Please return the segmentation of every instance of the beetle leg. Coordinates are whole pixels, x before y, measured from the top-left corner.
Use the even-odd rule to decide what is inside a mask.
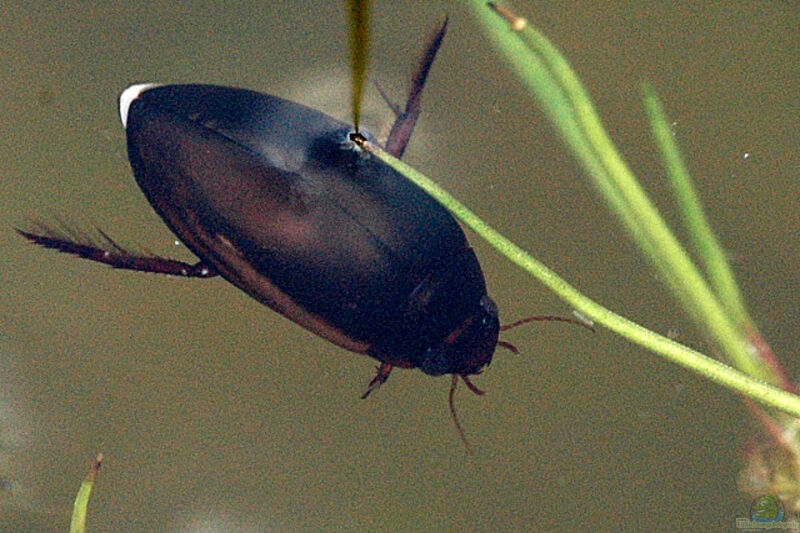
[[[383,89],[379,82],[375,81],[373,83],[375,87],[387,105],[393,112],[396,118],[400,116],[403,112],[399,105],[391,101],[391,100],[387,93]]]
[[[448,21],[446,18],[442,25],[429,41],[412,80],[407,99],[405,110],[397,115],[397,106],[390,104],[397,117],[390,131],[385,147],[386,152],[398,158],[402,157],[408,143],[421,110],[421,101],[423,89],[432,64],[446,32]]]
[[[454,397],[457,386],[459,375],[453,373],[449,395],[449,405],[452,418],[459,436],[464,444],[468,454],[472,455],[472,449],[465,435],[456,411],[454,401]],[[463,374],[462,378],[468,385],[472,385]]]
[[[72,254],[85,259],[109,265],[114,268],[179,276],[188,277],[212,277],[218,275],[215,271],[201,261],[194,264],[143,253],[137,254],[124,249],[102,231],[98,230],[103,240],[102,244],[93,242],[85,236],[77,234],[71,235],[54,231],[43,226],[40,233],[34,233],[16,229],[19,234],[35,244],[62,252]]]
[[[394,365],[388,363],[382,362],[377,368],[377,374],[370,382],[366,391],[361,397],[363,399],[367,398],[371,393],[382,385],[388,378]]]

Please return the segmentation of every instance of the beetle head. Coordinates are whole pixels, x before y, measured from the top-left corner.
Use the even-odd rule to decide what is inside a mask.
[[[485,294],[481,299],[477,311],[471,315],[455,330],[448,336],[440,346],[428,348],[425,355],[419,363],[419,368],[427,374],[436,376],[446,374],[452,374],[465,376],[480,373],[484,367],[490,363],[497,344],[500,326],[496,304]]]

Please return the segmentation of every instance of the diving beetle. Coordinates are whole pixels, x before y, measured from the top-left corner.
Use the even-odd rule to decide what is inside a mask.
[[[450,406],[458,431],[463,436],[452,402],[459,376],[474,393],[483,393],[468,380],[490,363],[497,344],[517,352],[512,345],[497,340],[500,329],[497,307],[487,293],[482,269],[460,226],[446,210],[422,190],[382,162],[356,147],[350,137],[353,127],[292,101],[244,89],[218,86],[136,84],[120,95],[120,117],[126,132],[128,155],[137,183],[156,212],[200,261],[194,265],[161,257],[129,253],[101,231],[103,242],[73,239],[44,228],[42,232],[17,231],[34,243],[120,268],[189,277],[210,277],[219,275],[260,302],[312,332],[345,349],[373,357],[381,363],[363,398],[387,380],[392,367],[417,368],[433,377],[451,373]],[[415,74],[405,110],[395,109],[397,117],[385,147],[392,155],[402,156],[417,117],[425,79],[446,31],[446,21],[430,42]],[[526,320],[567,320],[556,317],[532,317]]]

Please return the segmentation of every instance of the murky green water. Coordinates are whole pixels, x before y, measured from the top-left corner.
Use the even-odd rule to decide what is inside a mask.
[[[220,280],[183,280],[114,271],[26,245],[10,228],[38,219],[63,219],[86,229],[96,225],[124,243],[190,260],[150,208],[132,180],[116,110],[116,95],[132,81],[192,81],[239,85],[285,96],[346,118],[348,111],[345,11],[335,2],[266,3],[160,2],[88,7],[86,3],[5,3],[0,9],[0,177],[2,267],[0,271],[0,530],[66,531],[73,497],[92,457],[101,450],[107,455],[90,509],[93,531],[435,530],[732,530],[736,516],[747,516],[750,500],[736,490],[742,447],[753,432],[747,412],[733,395],[603,331],[594,336],[574,327],[548,323],[508,333],[523,357],[501,352],[477,383],[489,392],[481,399],[461,389],[456,402],[476,455],[467,457],[449,418],[446,380],[402,370],[366,402],[358,398],[372,375],[374,362],[339,350],[271,312]],[[792,2],[719,4],[702,12],[697,3],[605,2],[563,7],[517,1],[517,5],[567,53],[600,107],[603,118],[632,165],[673,221],[677,221],[644,121],[637,84],[648,78],[660,91],[721,240],[729,249],[752,310],[777,353],[788,359],[797,353],[800,150],[797,141],[800,70],[800,14]],[[705,346],[608,214],[552,132],[458,3],[396,2],[375,8],[372,75],[399,100],[425,35],[448,12],[452,26],[430,80],[422,122],[406,157],[596,300],[661,332],[673,331],[693,347]],[[506,320],[537,313],[570,313],[568,309],[473,237],[492,293]],[[372,89],[371,124],[386,127],[390,116]]]

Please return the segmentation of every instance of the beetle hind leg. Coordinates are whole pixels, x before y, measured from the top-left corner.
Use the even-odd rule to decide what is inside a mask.
[[[401,158],[409,141],[417,120],[420,114],[423,89],[432,65],[447,30],[448,20],[446,20],[430,38],[413,77],[407,98],[405,110],[392,103],[379,86],[379,91],[395,114],[396,118],[385,145],[385,150],[394,157]]]
[[[96,242],[84,235],[73,232],[60,232],[40,225],[39,231],[35,233],[14,228],[21,236],[38,245],[82,258],[108,265],[114,268],[187,277],[212,277],[218,275],[214,270],[201,261],[193,264],[144,253],[134,253],[123,248],[104,232],[98,229],[103,242]]]
[[[365,393],[360,397],[365,400],[373,391],[377,389],[385,382],[386,382],[394,365],[388,363],[382,362],[377,368],[376,376],[371,380]]]

